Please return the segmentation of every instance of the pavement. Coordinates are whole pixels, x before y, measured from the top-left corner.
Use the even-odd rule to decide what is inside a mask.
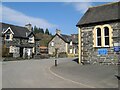
[[[51,67],[51,71],[62,77],[64,77],[66,79],[70,79],[70,80],[78,83],[88,87],[89,88],[118,88],[118,81],[116,77],[114,76],[117,75],[118,75],[118,66],[114,65],[105,65],[95,64],[91,64],[81,65],[76,62],[74,61],[76,60],[72,60],[67,62],[62,63],[58,63],[58,66],[57,67],[53,66]]]
[[[0,89],[2,89],[2,62],[0,60]]]
[[[83,65],[77,64],[74,60],[76,59],[74,58],[65,58],[57,59],[57,64],[58,62],[57,68],[54,64],[56,59],[54,58],[50,58],[52,59],[39,59],[33,60],[35,59],[30,60],[14,61],[3,62],[2,65],[2,88],[117,88],[118,86],[118,81],[116,77],[114,75],[118,73],[118,69],[117,66],[113,65]]]

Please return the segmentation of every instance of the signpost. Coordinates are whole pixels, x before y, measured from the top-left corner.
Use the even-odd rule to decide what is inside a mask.
[[[114,52],[120,52],[120,43],[114,43]]]
[[[114,52],[119,52],[120,50],[120,46],[114,46]]]

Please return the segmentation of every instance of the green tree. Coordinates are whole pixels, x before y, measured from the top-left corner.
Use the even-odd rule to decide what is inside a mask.
[[[52,33],[49,33],[50,36],[53,36]]]
[[[46,29],[45,32],[45,34],[49,35],[50,34],[48,29]]]
[[[34,30],[32,26],[31,30],[33,33]]]
[[[39,28],[39,32],[43,34],[44,34],[44,29],[43,28]]]
[[[35,35],[37,33],[39,33],[39,31],[37,27],[35,25],[34,27],[34,31]]]

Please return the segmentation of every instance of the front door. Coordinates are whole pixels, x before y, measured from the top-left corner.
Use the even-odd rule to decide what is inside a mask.
[[[23,47],[20,47],[20,57],[23,57]]]

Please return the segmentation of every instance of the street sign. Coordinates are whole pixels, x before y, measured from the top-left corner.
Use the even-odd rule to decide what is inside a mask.
[[[108,52],[108,50],[106,49],[98,49],[98,54],[101,55],[106,55]]]
[[[119,52],[120,50],[120,46],[115,46],[114,49],[115,52]]]

